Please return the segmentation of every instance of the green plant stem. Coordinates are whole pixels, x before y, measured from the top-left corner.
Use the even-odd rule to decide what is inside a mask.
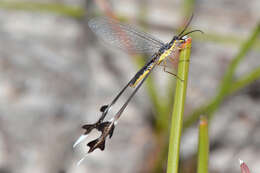
[[[195,110],[192,114],[187,117],[189,117],[184,123],[184,128],[187,128],[197,120],[201,114],[205,114],[211,118],[212,117],[214,113],[220,105],[225,97],[230,93],[230,88],[233,81],[233,76],[237,67],[251,48],[256,41],[258,36],[260,32],[260,25],[258,25],[255,29],[252,34],[249,38],[242,46],[239,53],[237,55],[232,61],[227,70],[227,71],[224,76],[219,88],[220,88],[219,91],[215,97],[207,104]]]
[[[56,3],[48,3],[30,2],[12,1],[8,0],[10,1],[4,0],[6,1],[0,1],[0,8],[5,9],[30,11],[49,12],[61,15],[63,15],[76,18],[80,18],[84,17],[85,11],[85,9],[77,6],[72,6]]]
[[[234,93],[255,81],[256,80],[260,78],[260,68],[257,68],[255,69],[248,74],[245,75],[239,78],[239,80],[234,81],[230,87],[229,91],[229,95]]]
[[[202,118],[201,116],[199,127],[199,137],[198,154],[198,158],[197,173],[208,173],[208,167],[209,149],[209,144],[208,127],[208,122],[206,117],[204,115]]]
[[[181,51],[180,56],[178,68],[178,72],[177,74],[179,78],[183,79],[183,81],[178,79],[176,85],[176,90],[174,100],[172,117],[170,134],[169,143],[168,160],[167,169],[167,173],[178,173],[179,153],[180,142],[182,125],[183,121],[183,115],[185,102],[186,94],[187,83],[189,68],[190,51],[191,47],[191,42],[186,44],[185,48]]]

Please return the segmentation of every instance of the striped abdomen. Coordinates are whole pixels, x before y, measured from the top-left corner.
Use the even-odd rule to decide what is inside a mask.
[[[157,64],[157,60],[158,58],[156,57],[159,57],[155,55],[155,57],[151,59],[152,60],[148,62],[143,68],[138,71],[132,80],[129,86],[134,88],[149,72],[152,68],[154,66]]]

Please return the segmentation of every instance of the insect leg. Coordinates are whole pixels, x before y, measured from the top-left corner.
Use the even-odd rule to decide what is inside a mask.
[[[163,68],[164,72],[168,72],[167,73],[172,75],[175,76],[175,77],[183,82],[185,80],[182,79],[177,75],[169,71],[167,71],[166,66],[167,68],[166,63],[166,59],[164,59],[163,62]]]

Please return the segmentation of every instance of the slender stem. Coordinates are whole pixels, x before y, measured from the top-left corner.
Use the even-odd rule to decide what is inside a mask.
[[[208,173],[208,167],[209,149],[209,144],[208,127],[208,122],[206,117],[201,117],[200,123],[199,126],[199,137],[198,154],[198,158],[197,173]]]
[[[250,72],[250,73],[243,76],[238,80],[237,80],[233,83],[232,84],[229,91],[229,94],[233,94],[233,93],[250,84],[256,80],[260,78],[260,67],[259,67],[255,69]]]
[[[187,83],[189,68],[190,51],[191,47],[191,38],[189,38],[187,42],[186,44],[185,42],[183,49],[180,53],[180,56],[178,68],[178,71],[177,76],[184,80],[183,81],[178,79],[176,85],[176,89],[173,108],[171,127],[170,134],[169,146],[168,157],[167,173],[178,173],[179,156],[179,152],[181,133],[184,108],[186,93]]]
[[[195,110],[192,114],[187,117],[189,117],[184,123],[184,128],[188,127],[189,126],[196,121],[197,121],[201,114],[207,114],[207,116],[212,117],[214,113],[220,105],[225,97],[230,93],[230,89],[232,85],[231,85],[233,81],[233,76],[237,67],[238,67],[239,63],[243,60],[245,56],[249,51],[250,50],[257,39],[257,37],[260,33],[260,23],[254,30],[252,34],[248,39],[242,46],[239,52],[235,58],[233,59],[226,72],[224,77],[223,78],[219,88],[219,92],[217,94],[209,103]]]

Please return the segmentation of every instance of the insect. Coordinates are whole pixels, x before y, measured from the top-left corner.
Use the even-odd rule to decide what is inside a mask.
[[[128,52],[144,53],[148,53],[152,54],[151,60],[146,63],[132,78],[108,105],[103,105],[100,109],[101,115],[96,123],[83,125],[82,128],[87,131],[74,143],[73,147],[75,147],[86,138],[89,133],[94,129],[96,129],[102,133],[100,137],[92,141],[87,144],[90,148],[88,154],[98,148],[104,151],[105,147],[105,142],[107,137],[111,138],[113,134],[115,126],[123,112],[133,97],[142,85],[154,68],[158,65],[162,65],[164,71],[171,74],[175,76],[179,79],[177,75],[171,72],[166,70],[166,65],[167,61],[173,62],[176,61],[177,55],[173,56],[173,54],[177,54],[180,50],[182,45],[187,42],[192,40],[186,36],[193,32],[199,32],[204,33],[200,30],[193,30],[185,33],[191,21],[193,16],[192,15],[188,22],[182,31],[178,35],[174,36],[170,42],[165,44],[161,41],[146,33],[142,32],[127,24],[120,23],[116,21],[106,18],[95,18],[90,20],[88,24],[89,24],[90,29],[105,41],[124,50]],[[134,90],[119,110],[113,117],[110,121],[104,121],[104,120],[110,109],[117,101],[124,92],[128,87],[136,88]]]

